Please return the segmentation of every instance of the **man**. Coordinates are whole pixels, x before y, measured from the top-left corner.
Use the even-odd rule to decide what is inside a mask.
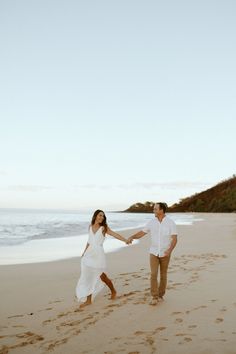
[[[151,276],[150,280],[151,290],[151,294],[152,298],[149,305],[157,305],[158,299],[162,300],[165,293],[167,282],[167,272],[171,254],[177,243],[177,234],[176,225],[173,220],[169,218],[166,214],[167,204],[165,203],[159,202],[154,205],[154,210],[155,218],[149,221],[142,230],[129,237],[128,241],[130,242],[134,239],[139,239],[146,235],[149,231],[151,235],[150,258],[150,262]],[[160,283],[158,287],[158,279],[157,281],[159,267],[160,269]]]

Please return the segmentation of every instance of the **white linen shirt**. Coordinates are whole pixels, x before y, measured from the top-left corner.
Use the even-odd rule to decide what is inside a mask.
[[[142,229],[142,231],[146,233],[150,232],[151,236],[151,238],[150,253],[156,256],[163,257],[165,252],[170,246],[172,240],[171,236],[176,235],[177,235],[177,231],[175,222],[170,218],[166,216],[162,219],[161,223],[157,217],[156,217],[148,222]]]

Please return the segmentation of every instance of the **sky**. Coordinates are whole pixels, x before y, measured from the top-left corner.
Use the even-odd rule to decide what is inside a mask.
[[[85,0],[0,0],[0,208],[35,208],[84,210],[102,208],[108,210],[122,210],[137,202],[164,201],[170,205],[186,197],[211,187],[235,173],[236,133],[236,2],[232,0],[168,0],[164,1],[152,0]]]

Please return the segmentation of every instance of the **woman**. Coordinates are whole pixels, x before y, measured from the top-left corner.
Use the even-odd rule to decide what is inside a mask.
[[[89,229],[89,236],[87,244],[84,251],[82,255],[81,264],[81,275],[76,288],[76,295],[79,301],[83,303],[79,306],[82,307],[92,304],[92,300],[96,295],[103,287],[105,283],[109,288],[111,292],[111,299],[115,299],[116,295],[116,291],[111,280],[107,276],[104,272],[106,267],[105,252],[104,254],[103,244],[106,234],[110,235],[117,239],[129,244],[130,242],[120,235],[116,233],[109,228],[107,224],[105,213],[101,210],[96,210],[93,215],[91,223]]]

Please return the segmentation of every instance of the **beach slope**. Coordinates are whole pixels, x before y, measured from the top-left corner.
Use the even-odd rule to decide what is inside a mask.
[[[192,225],[178,226],[178,244],[172,255],[169,271],[167,292],[164,301],[155,306],[149,306],[149,236],[144,237],[138,244],[125,247],[114,253],[107,254],[108,274],[112,279],[117,290],[117,299],[109,300],[109,291],[106,287],[97,297],[91,306],[80,309],[75,298],[75,288],[80,272],[80,258],[38,264],[6,266],[0,266],[0,297],[1,301],[0,346],[0,354],[13,353],[56,353],[81,354],[90,353],[103,354],[127,353],[190,354],[232,354],[236,352],[236,286],[235,279],[236,259],[235,255],[236,237],[236,214],[198,214],[200,220]],[[123,233],[127,237],[133,232],[129,230]]]

